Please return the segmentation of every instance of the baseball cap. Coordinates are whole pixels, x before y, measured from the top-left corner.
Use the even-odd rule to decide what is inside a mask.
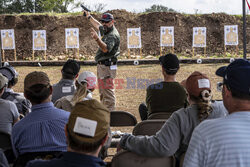
[[[86,82],[88,84],[87,88],[90,89],[94,89],[96,86],[96,78],[97,78],[95,74],[93,72],[87,71],[82,72],[80,75],[79,74],[77,81],[79,82],[77,83]]]
[[[91,100],[82,101],[76,104],[73,108],[70,115],[67,126],[70,136],[78,143],[84,142],[89,143],[93,143],[98,141],[102,139],[108,132],[108,130],[110,126],[110,113],[108,109],[102,104],[96,100],[95,99],[91,99]]]
[[[40,84],[45,85],[50,85],[50,81],[48,75],[46,73],[39,71],[35,71],[30,73],[25,77],[24,82],[24,89],[27,90],[28,90],[34,85]]]
[[[17,78],[18,76],[18,74],[15,69],[11,66],[2,66],[4,67],[0,67],[0,73],[4,75],[6,78],[7,76],[7,78],[10,82],[13,78]]]
[[[197,97],[199,97],[201,92],[204,90],[208,90],[211,91],[211,86],[209,78],[204,74],[200,72],[196,71],[194,72],[187,78],[186,83],[186,87],[187,91],[189,94],[190,95]]]
[[[218,70],[217,68],[216,75],[223,77],[223,83],[227,85],[234,90],[238,91],[244,94],[250,94],[250,63],[248,60],[242,59],[238,59],[234,61],[227,66],[220,67]]]
[[[114,18],[112,14],[108,13],[104,13],[102,16],[101,20],[99,21],[104,22],[109,22],[113,20],[114,20]]]
[[[8,81],[8,79],[0,73],[0,89],[1,89],[5,86],[7,85]]]
[[[173,72],[177,72],[179,68],[179,60],[175,54],[171,54],[172,53],[168,54],[164,55],[166,56],[161,56],[159,59],[160,63],[163,67],[165,70]]]
[[[78,62],[77,61],[72,59],[68,59],[67,61],[63,66],[62,71],[69,74],[76,75],[78,74],[80,70],[80,66]]]

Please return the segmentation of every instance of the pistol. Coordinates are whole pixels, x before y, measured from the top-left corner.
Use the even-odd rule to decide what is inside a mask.
[[[92,11],[90,10],[82,4],[79,6],[81,6],[83,10],[90,12]],[[85,16],[86,16],[85,12],[84,15]]]

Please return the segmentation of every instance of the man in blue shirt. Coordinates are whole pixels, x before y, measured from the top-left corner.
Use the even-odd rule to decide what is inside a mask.
[[[50,81],[46,73],[42,72],[35,71],[30,73],[25,77],[24,84],[24,95],[32,104],[31,113],[26,116],[22,120],[15,124],[12,131],[12,140],[13,150],[17,158],[29,153],[40,152],[56,152],[66,151],[67,146],[66,142],[66,138],[64,132],[64,127],[68,120],[69,112],[59,109],[55,108],[52,102],[50,97],[52,93],[52,86],[50,85]]]
[[[70,166],[79,167],[103,167],[106,165],[99,157],[98,159],[98,155],[102,147],[108,139],[108,132],[110,121],[110,111],[96,100],[92,99],[90,100],[84,101],[77,103],[71,112],[68,123],[65,128],[65,133],[67,137],[68,148],[68,152],[64,152],[57,158],[49,161],[47,160],[35,160],[28,163],[26,167],[44,167],[57,166],[72,167]]]
[[[222,91],[223,102],[229,113],[227,117],[204,121],[194,130],[184,161],[184,167],[246,167],[250,167],[250,157],[249,159],[250,151],[250,102],[250,62],[243,59],[237,59],[228,66],[219,68],[216,72],[217,76],[223,77],[223,82],[219,86],[223,86]]]

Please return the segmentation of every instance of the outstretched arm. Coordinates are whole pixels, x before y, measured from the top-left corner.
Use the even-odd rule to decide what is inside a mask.
[[[157,157],[170,156],[174,154],[180,146],[181,136],[180,122],[177,115],[174,112],[173,114],[165,123],[161,129],[161,130],[156,133],[156,135],[152,136],[136,136],[130,135],[128,134],[123,136],[119,144],[120,144],[121,148],[129,151],[134,152],[140,155],[146,156]]]
[[[99,27],[103,25],[89,14],[91,13],[87,11],[83,11],[84,14],[85,12],[86,17],[90,22],[95,29],[98,30],[99,30]]]

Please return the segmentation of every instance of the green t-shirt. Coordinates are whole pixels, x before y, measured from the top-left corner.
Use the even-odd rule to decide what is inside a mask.
[[[162,82],[150,85],[147,89],[146,102],[148,110],[148,116],[152,113],[161,112],[171,112],[171,113],[177,110],[186,106],[187,104],[187,95],[185,89],[177,82]]]
[[[96,62],[101,61],[108,59],[111,59],[113,62],[118,60],[117,59],[117,58],[120,54],[120,36],[116,28],[113,26],[112,30],[106,34],[105,33],[102,37],[102,41],[107,45],[107,48],[108,52],[107,53],[101,52],[103,51],[99,48],[96,54],[95,60]],[[100,26],[99,29],[102,35],[103,30],[103,26]]]

